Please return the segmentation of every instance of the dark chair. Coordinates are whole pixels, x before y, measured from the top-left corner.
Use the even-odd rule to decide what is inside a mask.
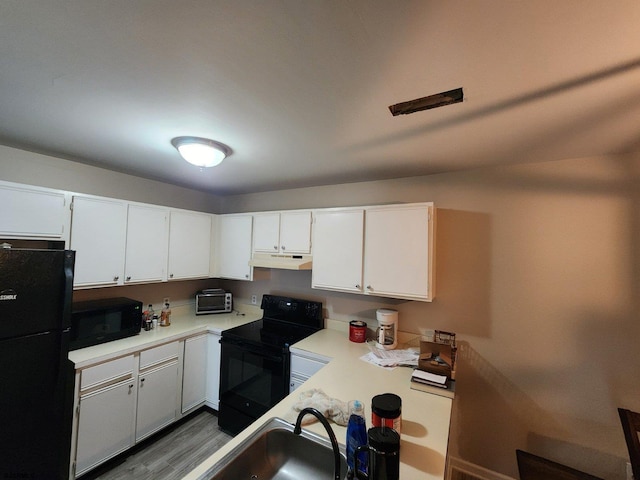
[[[520,480],[603,480],[603,479],[541,457],[532,454],[521,450],[516,450],[516,453]]]
[[[640,428],[640,414],[626,409],[618,408],[618,411],[620,418],[628,450],[634,478],[640,480],[640,440],[639,436]]]

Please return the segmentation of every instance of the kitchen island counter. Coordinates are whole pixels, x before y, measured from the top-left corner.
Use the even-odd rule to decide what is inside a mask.
[[[359,358],[368,352],[366,344],[350,343],[345,332],[329,327],[297,343],[292,348],[293,352],[308,352],[333,359],[295,391],[280,402],[186,476],[182,480],[195,480],[208,477],[203,475],[217,462],[271,417],[292,418],[291,408],[298,400],[301,393],[311,389],[322,389],[328,396],[346,401],[358,399],[364,402],[367,424],[370,428],[370,407],[372,397],[378,394],[392,392],[402,397],[401,461],[400,476],[403,480],[420,479],[444,479],[452,399],[410,389],[411,368],[384,369],[364,362]],[[339,442],[344,445],[347,428],[331,423]],[[325,429],[316,422],[304,428],[326,437]]]

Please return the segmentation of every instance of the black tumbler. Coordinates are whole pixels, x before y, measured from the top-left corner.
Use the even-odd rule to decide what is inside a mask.
[[[386,427],[374,427],[369,429],[367,435],[368,441],[368,445],[359,446],[354,453],[355,458],[354,463],[355,465],[356,477],[363,480],[399,480],[399,467],[400,459],[399,455],[400,445],[400,435],[393,429]],[[368,474],[364,474],[359,471],[358,453],[365,450],[369,451],[369,457]]]

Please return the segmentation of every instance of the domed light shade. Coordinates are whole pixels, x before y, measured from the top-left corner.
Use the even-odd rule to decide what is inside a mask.
[[[176,148],[184,159],[191,164],[201,167],[212,167],[221,163],[227,156],[231,154],[231,149],[223,144],[209,139],[197,137],[185,137],[176,137],[171,140],[172,145]]]

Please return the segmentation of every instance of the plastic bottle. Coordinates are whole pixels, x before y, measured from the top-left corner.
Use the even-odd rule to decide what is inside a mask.
[[[348,471],[348,478],[355,478],[354,452],[358,446],[367,444],[367,439],[366,422],[364,416],[364,407],[361,401],[355,400],[349,403],[349,417],[346,436],[346,448]],[[362,470],[365,474],[368,461],[368,456],[366,451],[359,454],[359,464]]]
[[[154,313],[155,313],[153,309],[152,304],[149,304],[148,307],[147,311],[146,309],[146,314],[148,319],[153,320]]]
[[[146,310],[143,311],[142,316],[142,320],[141,318],[142,324],[143,325],[144,325],[146,321],[149,317],[149,313],[147,308]]]
[[[170,303],[165,303],[164,307],[161,311],[161,326],[170,326],[171,323],[170,318],[171,314],[171,310],[169,304]]]

